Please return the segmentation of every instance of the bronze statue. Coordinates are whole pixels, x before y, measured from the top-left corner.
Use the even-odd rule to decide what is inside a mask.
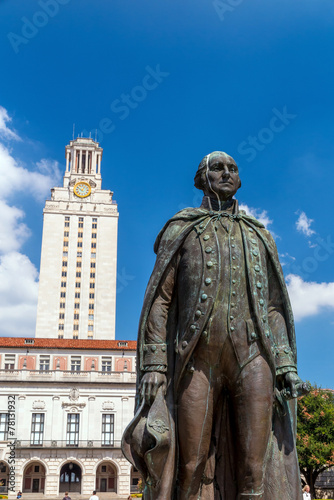
[[[123,435],[123,453],[141,473],[145,484],[144,500],[302,500],[298,462],[295,446],[296,396],[308,390],[297,375],[295,335],[292,312],[274,240],[261,223],[238,208],[238,201],[233,198],[241,184],[237,166],[233,158],[222,152],[213,152],[202,159],[195,177],[195,186],[205,192],[201,207],[183,209],[167,222],[157,238],[154,249],[157,254],[157,260],[146,291],[138,335],[138,379],[135,416]]]

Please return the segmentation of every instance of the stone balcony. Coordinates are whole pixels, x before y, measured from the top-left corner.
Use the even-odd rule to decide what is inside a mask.
[[[20,370],[2,370],[0,372],[0,381],[9,382],[39,382],[37,383],[47,382],[74,383],[72,382],[89,383],[96,383],[101,384],[105,383],[136,384],[136,373],[124,371],[122,372],[94,371],[87,371],[51,370],[47,371],[22,369]]]

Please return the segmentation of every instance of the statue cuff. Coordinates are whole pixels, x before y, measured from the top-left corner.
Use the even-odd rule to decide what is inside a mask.
[[[286,366],[278,367],[276,370],[276,376],[283,375],[286,373],[291,372],[297,373],[297,369],[295,365],[290,365]]]
[[[167,366],[167,345],[164,343],[157,344],[144,344],[143,349],[143,366],[154,365],[162,365]]]
[[[293,353],[290,347],[291,346],[282,345],[284,346],[277,346],[275,350],[276,366],[278,368],[284,367],[287,366],[295,366],[294,357]]]

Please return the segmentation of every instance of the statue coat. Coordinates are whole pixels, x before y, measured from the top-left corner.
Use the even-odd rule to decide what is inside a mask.
[[[220,251],[217,239],[210,238],[211,251],[207,253],[207,246],[203,237],[210,228],[210,223],[219,217],[232,217],[235,224],[239,224],[242,237],[249,296],[254,316],[254,326],[263,354],[273,374],[273,379],[289,370],[296,371],[296,346],[292,311],[274,239],[259,221],[241,211],[233,215],[210,211],[203,208],[184,209],[167,222],[157,238],[154,249],[157,254],[156,264],[147,287],[139,326],[137,363],[138,371],[137,383],[138,387],[145,370],[145,356],[152,356],[152,364],[167,363],[167,390],[165,395],[161,387],[153,404],[149,407],[137,396],[135,416],[125,431],[122,444],[124,454],[141,472],[145,483],[144,498],[152,500],[173,500],[177,472],[176,411],[178,385],[205,328],[216,297],[219,283]],[[287,401],[282,397],[275,381],[273,388],[275,399],[272,432],[267,452],[263,500],[302,500],[298,462],[295,446],[296,416],[295,400]],[[209,453],[206,470],[206,477],[212,477],[211,481],[203,485],[201,499],[212,500],[236,500],[234,472],[236,467],[228,406],[223,400],[216,422],[227,431],[221,434],[218,429],[215,447]],[[178,271],[192,277],[191,285],[181,277],[175,298],[169,308],[165,328],[152,353],[146,353],[149,347],[145,337],[148,318],[158,290],[171,263],[180,252],[186,240],[193,237],[193,257],[187,264],[187,269]],[[275,311],[268,312],[268,261],[277,284],[284,320],[284,328],[271,320],[269,333],[268,323],[263,323],[263,315],[275,315]],[[205,283],[209,271],[217,274],[203,303],[203,293],[207,290]],[[249,240],[249,230],[258,240],[259,255],[255,258]],[[253,268],[260,265],[263,284],[261,290],[257,287],[258,277]],[[200,302],[202,311],[194,326],[194,313]],[[212,258],[215,265],[208,271],[207,260]]]

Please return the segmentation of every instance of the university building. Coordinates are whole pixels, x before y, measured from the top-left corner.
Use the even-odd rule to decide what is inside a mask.
[[[16,498],[17,491],[22,490],[24,499],[63,498],[65,491],[69,491],[72,499],[88,498],[96,488],[101,499],[126,498],[136,487],[139,477],[122,455],[120,444],[124,428],[133,416],[136,376],[136,342],[115,340],[115,318],[118,208],[111,191],[102,189],[101,172],[102,151],[98,143],[89,138],[76,138],[66,148],[66,170],[62,186],[51,189],[51,198],[45,203],[37,317],[35,338],[0,338],[0,381],[2,388],[0,396],[0,494],[12,486],[15,471],[15,493],[8,490],[9,498]],[[10,445],[14,438],[14,451]]]

